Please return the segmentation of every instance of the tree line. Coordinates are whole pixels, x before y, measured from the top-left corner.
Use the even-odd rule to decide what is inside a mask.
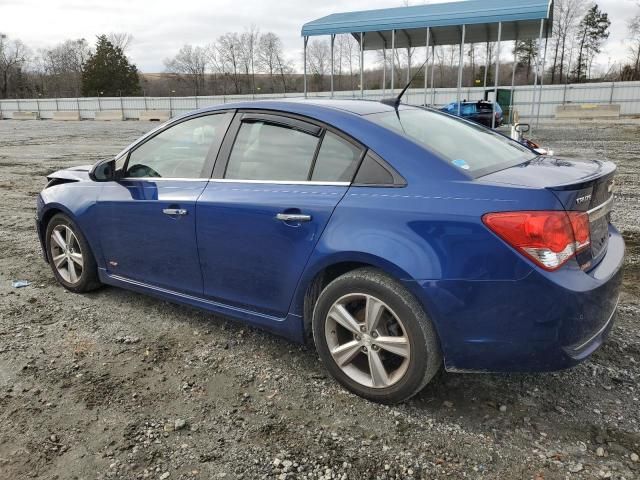
[[[141,74],[126,54],[134,39],[129,33],[111,33],[98,36],[92,46],[84,39],[69,39],[50,48],[34,51],[18,39],[12,39],[0,33],[0,98],[12,98],[147,95],[151,96],[220,95],[300,92],[304,88],[299,63],[287,56],[281,38],[273,32],[262,33],[253,26],[242,32],[227,32],[206,45],[184,44],[174,56],[164,59],[164,71],[157,74]],[[609,66],[604,71],[593,64],[609,36],[611,23],[606,12],[586,0],[556,0],[554,4],[553,36],[539,44],[537,39],[512,42],[511,48],[502,43],[500,81],[508,84],[513,72],[516,85],[533,83],[537,64],[544,60],[544,84],[640,80],[640,0],[627,25],[628,61]],[[383,52],[367,53],[367,66],[364,77],[364,89],[390,88],[390,65],[395,64],[396,88],[411,77],[424,60],[424,49],[413,47]],[[336,35],[334,47],[334,86],[336,90],[358,90],[360,86],[360,55],[358,41],[351,34]],[[464,45],[463,86],[492,86],[497,48],[495,43]],[[325,91],[330,88],[331,48],[328,39],[314,38],[308,44],[307,56],[308,86],[311,91]],[[451,87],[458,83],[459,46],[436,46],[432,72],[434,87]],[[415,85],[423,85],[424,77],[419,74]],[[514,57],[509,62],[509,51]]]

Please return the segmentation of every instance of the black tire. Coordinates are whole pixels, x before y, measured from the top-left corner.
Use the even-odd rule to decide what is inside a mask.
[[[434,326],[422,307],[411,293],[393,278],[373,268],[362,268],[347,273],[331,282],[321,293],[315,305],[312,322],[314,341],[321,360],[329,372],[336,380],[353,393],[372,401],[387,404],[393,404],[405,401],[420,392],[442,367],[442,357],[439,342]],[[329,326],[327,317],[334,303],[351,294],[361,294],[373,296],[385,303],[401,321],[404,334],[408,339],[411,350],[405,372],[397,381],[388,387],[380,388],[373,388],[355,380],[341,369],[331,354],[326,336],[325,325]]]
[[[99,288],[101,284],[99,280],[96,261],[92,251],[86,239],[76,224],[66,214],[58,213],[51,218],[46,228],[45,239],[45,243],[50,266],[56,279],[63,287],[72,292],[77,293],[85,293]],[[52,251],[52,233],[58,226],[64,226],[68,228],[72,231],[76,238],[82,254],[82,270],[76,282],[66,280],[57,269],[54,263]]]

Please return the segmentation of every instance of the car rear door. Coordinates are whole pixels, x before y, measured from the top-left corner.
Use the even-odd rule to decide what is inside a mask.
[[[195,204],[210,179],[214,161],[234,113],[221,112],[189,118],[171,126],[132,148],[118,172],[120,180],[104,184],[97,203],[97,213],[101,245],[108,274],[121,279],[131,280],[180,292],[202,295],[202,282],[196,241]]]
[[[363,155],[362,147],[337,133],[298,118],[276,113],[240,112],[236,116],[223,145],[211,179],[197,203],[197,238],[206,297],[225,304],[280,317],[286,316],[297,284],[310,255],[338,203],[347,191]]]

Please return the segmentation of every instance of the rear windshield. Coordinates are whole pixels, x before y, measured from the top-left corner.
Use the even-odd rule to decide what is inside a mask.
[[[372,114],[367,116],[372,121],[388,129],[398,132],[428,149],[453,165],[476,177],[526,162],[534,158],[536,154],[522,145],[488,129],[438,112],[416,108],[407,108],[396,111]]]

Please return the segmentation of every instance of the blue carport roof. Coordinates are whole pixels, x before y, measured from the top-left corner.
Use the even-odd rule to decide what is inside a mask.
[[[432,42],[438,45],[460,44],[460,34],[462,25],[466,25],[465,43],[479,43],[497,40],[498,22],[502,22],[502,41],[538,38],[541,19],[547,20],[544,35],[550,35],[552,22],[553,0],[469,0],[455,2],[342,13],[337,13],[306,23],[302,29],[302,36],[312,36],[350,33],[359,38],[359,33],[365,33],[365,49],[370,50],[391,47],[391,31],[396,29],[396,47],[400,48],[424,45],[427,27],[432,29]]]

